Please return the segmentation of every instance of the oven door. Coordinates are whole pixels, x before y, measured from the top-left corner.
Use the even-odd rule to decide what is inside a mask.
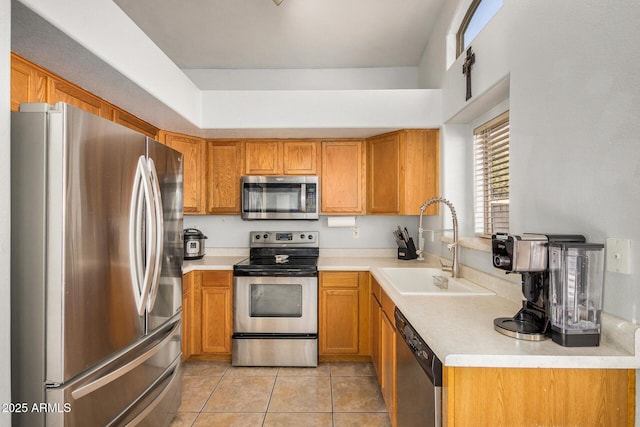
[[[317,303],[318,281],[317,277],[284,277],[262,276],[235,276],[234,281],[234,333],[306,334],[316,334],[318,329],[318,312]]]

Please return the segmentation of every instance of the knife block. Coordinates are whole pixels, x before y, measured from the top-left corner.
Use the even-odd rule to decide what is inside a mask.
[[[417,255],[415,245],[412,238],[409,238],[406,248],[398,248],[398,254],[397,258],[403,260],[410,260],[417,259]]]

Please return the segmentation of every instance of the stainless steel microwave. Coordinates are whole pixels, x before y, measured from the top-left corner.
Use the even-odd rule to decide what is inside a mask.
[[[242,176],[241,181],[242,206],[241,215],[242,219],[318,219],[320,206],[319,199],[319,181],[317,176]]]

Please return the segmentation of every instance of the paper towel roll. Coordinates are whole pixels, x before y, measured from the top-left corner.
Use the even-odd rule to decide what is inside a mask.
[[[328,227],[355,227],[356,218],[355,216],[328,216]]]

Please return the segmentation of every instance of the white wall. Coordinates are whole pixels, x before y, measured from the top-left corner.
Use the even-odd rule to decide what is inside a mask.
[[[364,68],[320,69],[185,69],[185,73],[200,89],[207,90],[360,90],[383,89],[418,89],[418,66],[414,67],[386,67]]]
[[[6,202],[10,199],[10,52],[11,4],[10,0],[0,0],[0,200],[5,201],[0,211],[0,404],[11,402],[10,347],[10,242],[10,204]],[[0,414],[0,426],[11,426],[10,414],[2,412]]]
[[[414,241],[417,241],[418,216],[356,216],[356,225],[359,229],[359,238],[354,240],[351,227],[331,228],[327,226],[327,216],[321,215],[320,219],[316,221],[301,220],[297,221],[279,220],[267,220],[251,221],[243,220],[237,215],[211,215],[207,216],[184,216],[184,227],[197,227],[208,237],[205,247],[218,248],[231,247],[236,248],[247,247],[249,240],[249,231],[283,231],[287,230],[302,231],[320,231],[320,248],[397,248],[392,232],[398,226],[407,228]],[[425,217],[424,226],[433,228],[438,226],[438,217]]]
[[[606,272],[604,292],[604,311],[638,324],[640,297],[640,119],[640,51],[636,48],[640,35],[640,3],[635,1],[603,2],[597,1],[505,0],[504,6],[472,43],[476,56],[472,84],[474,98],[467,103],[464,99],[464,77],[461,72],[461,58],[444,72],[445,54],[441,45],[428,46],[424,53],[419,74],[421,82],[443,82],[444,151],[448,145],[460,147],[460,137],[446,131],[451,124],[468,125],[467,151],[443,158],[443,171],[458,168],[472,157],[472,129],[490,110],[509,99],[511,133],[511,180],[510,227],[512,232],[581,232],[592,242],[604,242],[609,236],[632,240],[631,275]],[[496,275],[503,275],[492,267],[487,253],[464,249],[461,262]],[[452,22],[459,0],[448,0],[443,9],[435,40],[451,40],[442,21]],[[470,181],[462,197],[471,200],[472,185]],[[640,409],[640,395],[636,399],[636,414]]]

